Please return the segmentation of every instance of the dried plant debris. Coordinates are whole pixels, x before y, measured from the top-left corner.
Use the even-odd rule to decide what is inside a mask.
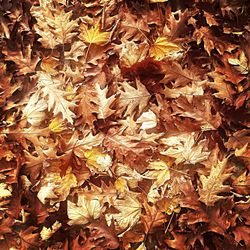
[[[0,6],[0,162],[0,250],[56,249],[93,250],[118,249],[146,250],[161,249],[193,250],[212,249],[250,249],[250,96],[250,6],[247,0],[188,0],[184,1],[160,0],[2,0]]]

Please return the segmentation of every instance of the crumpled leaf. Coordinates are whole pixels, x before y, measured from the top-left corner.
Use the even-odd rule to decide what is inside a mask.
[[[72,172],[72,168],[68,168],[67,172],[65,173],[67,174],[62,177],[61,177],[59,172],[52,172],[47,174],[46,177],[42,180],[42,184],[37,196],[42,203],[45,203],[47,199],[56,199],[56,201],[62,201],[66,200],[67,196],[69,195],[70,189],[76,187],[77,185],[77,181],[75,176]]]
[[[141,123],[141,125],[140,129],[148,129],[153,128],[157,126],[157,118],[154,112],[151,111],[153,110],[150,110],[146,112],[143,112],[141,116],[138,118],[136,122],[139,123]]]
[[[85,151],[84,154],[87,160],[86,162],[92,173],[102,173],[106,172],[110,173],[110,168],[112,165],[112,160],[109,154],[102,152],[103,151],[99,148],[93,148],[93,149]]]

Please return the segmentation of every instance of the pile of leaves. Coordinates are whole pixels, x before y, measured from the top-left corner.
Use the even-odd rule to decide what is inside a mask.
[[[0,144],[0,249],[75,249],[138,249],[250,249],[250,78],[250,8],[248,0],[44,0],[0,0],[0,7]]]

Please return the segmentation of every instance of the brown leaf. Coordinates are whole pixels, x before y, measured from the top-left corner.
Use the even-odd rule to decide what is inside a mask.
[[[101,220],[102,221],[95,221],[91,223],[89,227],[91,231],[91,235],[90,237],[92,241],[94,241],[96,246],[102,247],[102,249],[115,249],[119,247],[119,243],[118,238],[115,233],[113,221],[111,225],[112,226],[108,226],[106,221],[103,217]]]
[[[162,226],[166,221],[166,216],[158,209],[156,205],[151,206],[146,202],[145,201],[144,206],[146,213],[141,215],[141,219],[145,229],[145,233],[153,233],[156,229],[158,227]]]

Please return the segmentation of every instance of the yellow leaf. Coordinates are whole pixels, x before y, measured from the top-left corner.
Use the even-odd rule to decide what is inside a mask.
[[[66,89],[67,95],[66,94],[65,99],[69,100],[67,101],[71,101],[74,99],[75,95],[74,93],[75,93],[74,89],[71,84],[69,84],[67,85],[65,91]]]
[[[63,120],[58,116],[56,117],[50,122],[49,127],[50,130],[55,133],[62,132],[65,128],[64,123],[63,125]]]
[[[58,73],[58,72],[59,71],[54,69],[59,65],[60,65],[60,64],[59,60],[53,57],[45,57],[47,58],[43,58],[41,65],[41,68],[48,73],[52,75],[54,75]]]
[[[155,58],[157,60],[161,60],[167,57],[174,58],[178,57],[178,56],[182,51],[181,47],[178,45],[172,42],[168,41],[169,40],[165,37],[158,37],[155,42],[151,47],[149,53],[150,56]]]
[[[86,29],[88,28],[84,25],[80,28],[82,29],[82,34],[80,34],[81,39],[86,43],[99,45],[103,45],[103,44],[107,43],[107,42],[109,38],[110,32],[101,32],[99,28],[99,25],[96,25],[90,29]]]
[[[40,231],[40,235],[43,241],[44,239],[45,241],[49,239],[62,225],[62,224],[57,221],[52,225],[52,227],[51,228],[43,227],[41,233]]]
[[[12,195],[11,193],[12,191],[10,186],[6,186],[8,185],[4,183],[0,183],[0,199],[6,198]]]
[[[90,167],[91,172],[95,172],[99,173],[104,172],[108,172],[110,167],[112,166],[112,160],[109,154],[103,153],[101,149],[99,148],[93,148],[93,149],[85,151],[84,154],[84,155],[87,159],[86,164],[87,162],[88,167]]]
[[[114,185],[117,191],[122,194],[126,192],[127,191],[128,191],[127,181],[123,178],[121,177],[116,180]]]

